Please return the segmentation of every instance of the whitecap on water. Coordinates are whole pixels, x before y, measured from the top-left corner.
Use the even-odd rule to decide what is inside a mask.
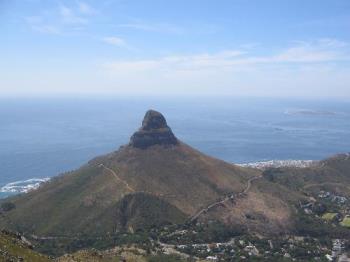
[[[50,180],[50,178],[33,178],[31,179],[25,180],[12,182],[5,185],[0,188],[0,193],[8,193],[15,194],[22,193],[26,193],[30,191],[38,188],[41,184]]]

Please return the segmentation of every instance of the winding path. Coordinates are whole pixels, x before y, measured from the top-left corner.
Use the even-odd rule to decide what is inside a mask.
[[[204,213],[208,212],[211,209],[222,204],[223,204],[229,200],[233,200],[236,198],[241,197],[247,194],[252,186],[252,182],[258,179],[262,178],[262,176],[260,175],[248,179],[246,187],[242,191],[238,193],[234,193],[234,192],[220,200],[213,203],[209,205],[205,208],[199,211],[188,220],[190,224],[191,223],[194,222],[200,216]],[[69,239],[78,240],[82,238],[78,236],[41,236],[31,235],[30,237],[35,239],[38,240],[46,240],[65,239]],[[128,190],[132,192],[136,192],[133,188],[129,186],[127,182],[123,180],[117,175],[115,171],[109,168],[102,164],[99,164],[100,167],[102,167],[108,171],[119,181],[123,183]],[[95,239],[100,240],[104,238],[103,236],[98,236],[100,237],[89,237],[89,239]],[[144,191],[139,191],[142,192]],[[161,195],[163,194],[158,194]]]
[[[129,185],[129,184],[118,176],[115,171],[110,168],[107,167],[103,164],[98,165],[101,167],[102,167],[108,171],[118,180],[124,184],[127,189],[131,192],[135,192],[135,190],[130,186]]]
[[[211,209],[215,207],[223,204],[229,200],[233,200],[246,194],[247,194],[251,187],[253,181],[259,179],[263,177],[260,174],[259,176],[255,176],[251,178],[247,181],[247,184],[243,191],[242,191],[238,193],[234,193],[234,192],[227,196],[223,199],[215,202],[209,205],[205,208],[204,208],[199,211],[189,219],[190,224],[191,223],[198,219],[198,217],[207,212]]]

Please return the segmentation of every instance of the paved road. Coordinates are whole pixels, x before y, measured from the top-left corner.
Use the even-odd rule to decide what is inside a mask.
[[[199,211],[189,219],[189,222],[193,223],[192,222],[198,219],[198,217],[207,212],[211,209],[215,207],[223,204],[229,200],[233,200],[239,197],[246,195],[250,189],[253,181],[261,178],[262,177],[261,175],[250,178],[247,182],[247,184],[243,191],[242,191],[238,193],[232,193],[224,198],[224,199],[217,201],[211,204]]]

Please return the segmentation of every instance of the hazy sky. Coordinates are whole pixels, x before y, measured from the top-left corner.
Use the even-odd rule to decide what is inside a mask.
[[[335,96],[350,99],[350,0],[138,0],[0,0],[0,95],[95,94],[156,94],[160,95],[177,94],[218,94],[223,95],[324,97]]]

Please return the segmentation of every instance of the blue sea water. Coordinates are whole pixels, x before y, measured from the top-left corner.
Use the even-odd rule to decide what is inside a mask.
[[[140,125],[145,111],[151,108],[161,111],[166,117],[169,124],[178,138],[209,155],[231,162],[240,163],[263,161],[276,159],[280,160],[289,159],[318,160],[336,153],[350,151],[350,103],[342,101],[251,98],[217,97],[207,98],[161,97],[147,98],[125,97],[113,98],[80,98],[0,99],[0,188],[0,198],[9,195],[12,187],[16,192],[16,186],[32,185],[41,179],[54,176],[62,172],[73,170],[95,156],[109,152],[128,142],[131,135]],[[38,179],[26,181],[34,178]]]

